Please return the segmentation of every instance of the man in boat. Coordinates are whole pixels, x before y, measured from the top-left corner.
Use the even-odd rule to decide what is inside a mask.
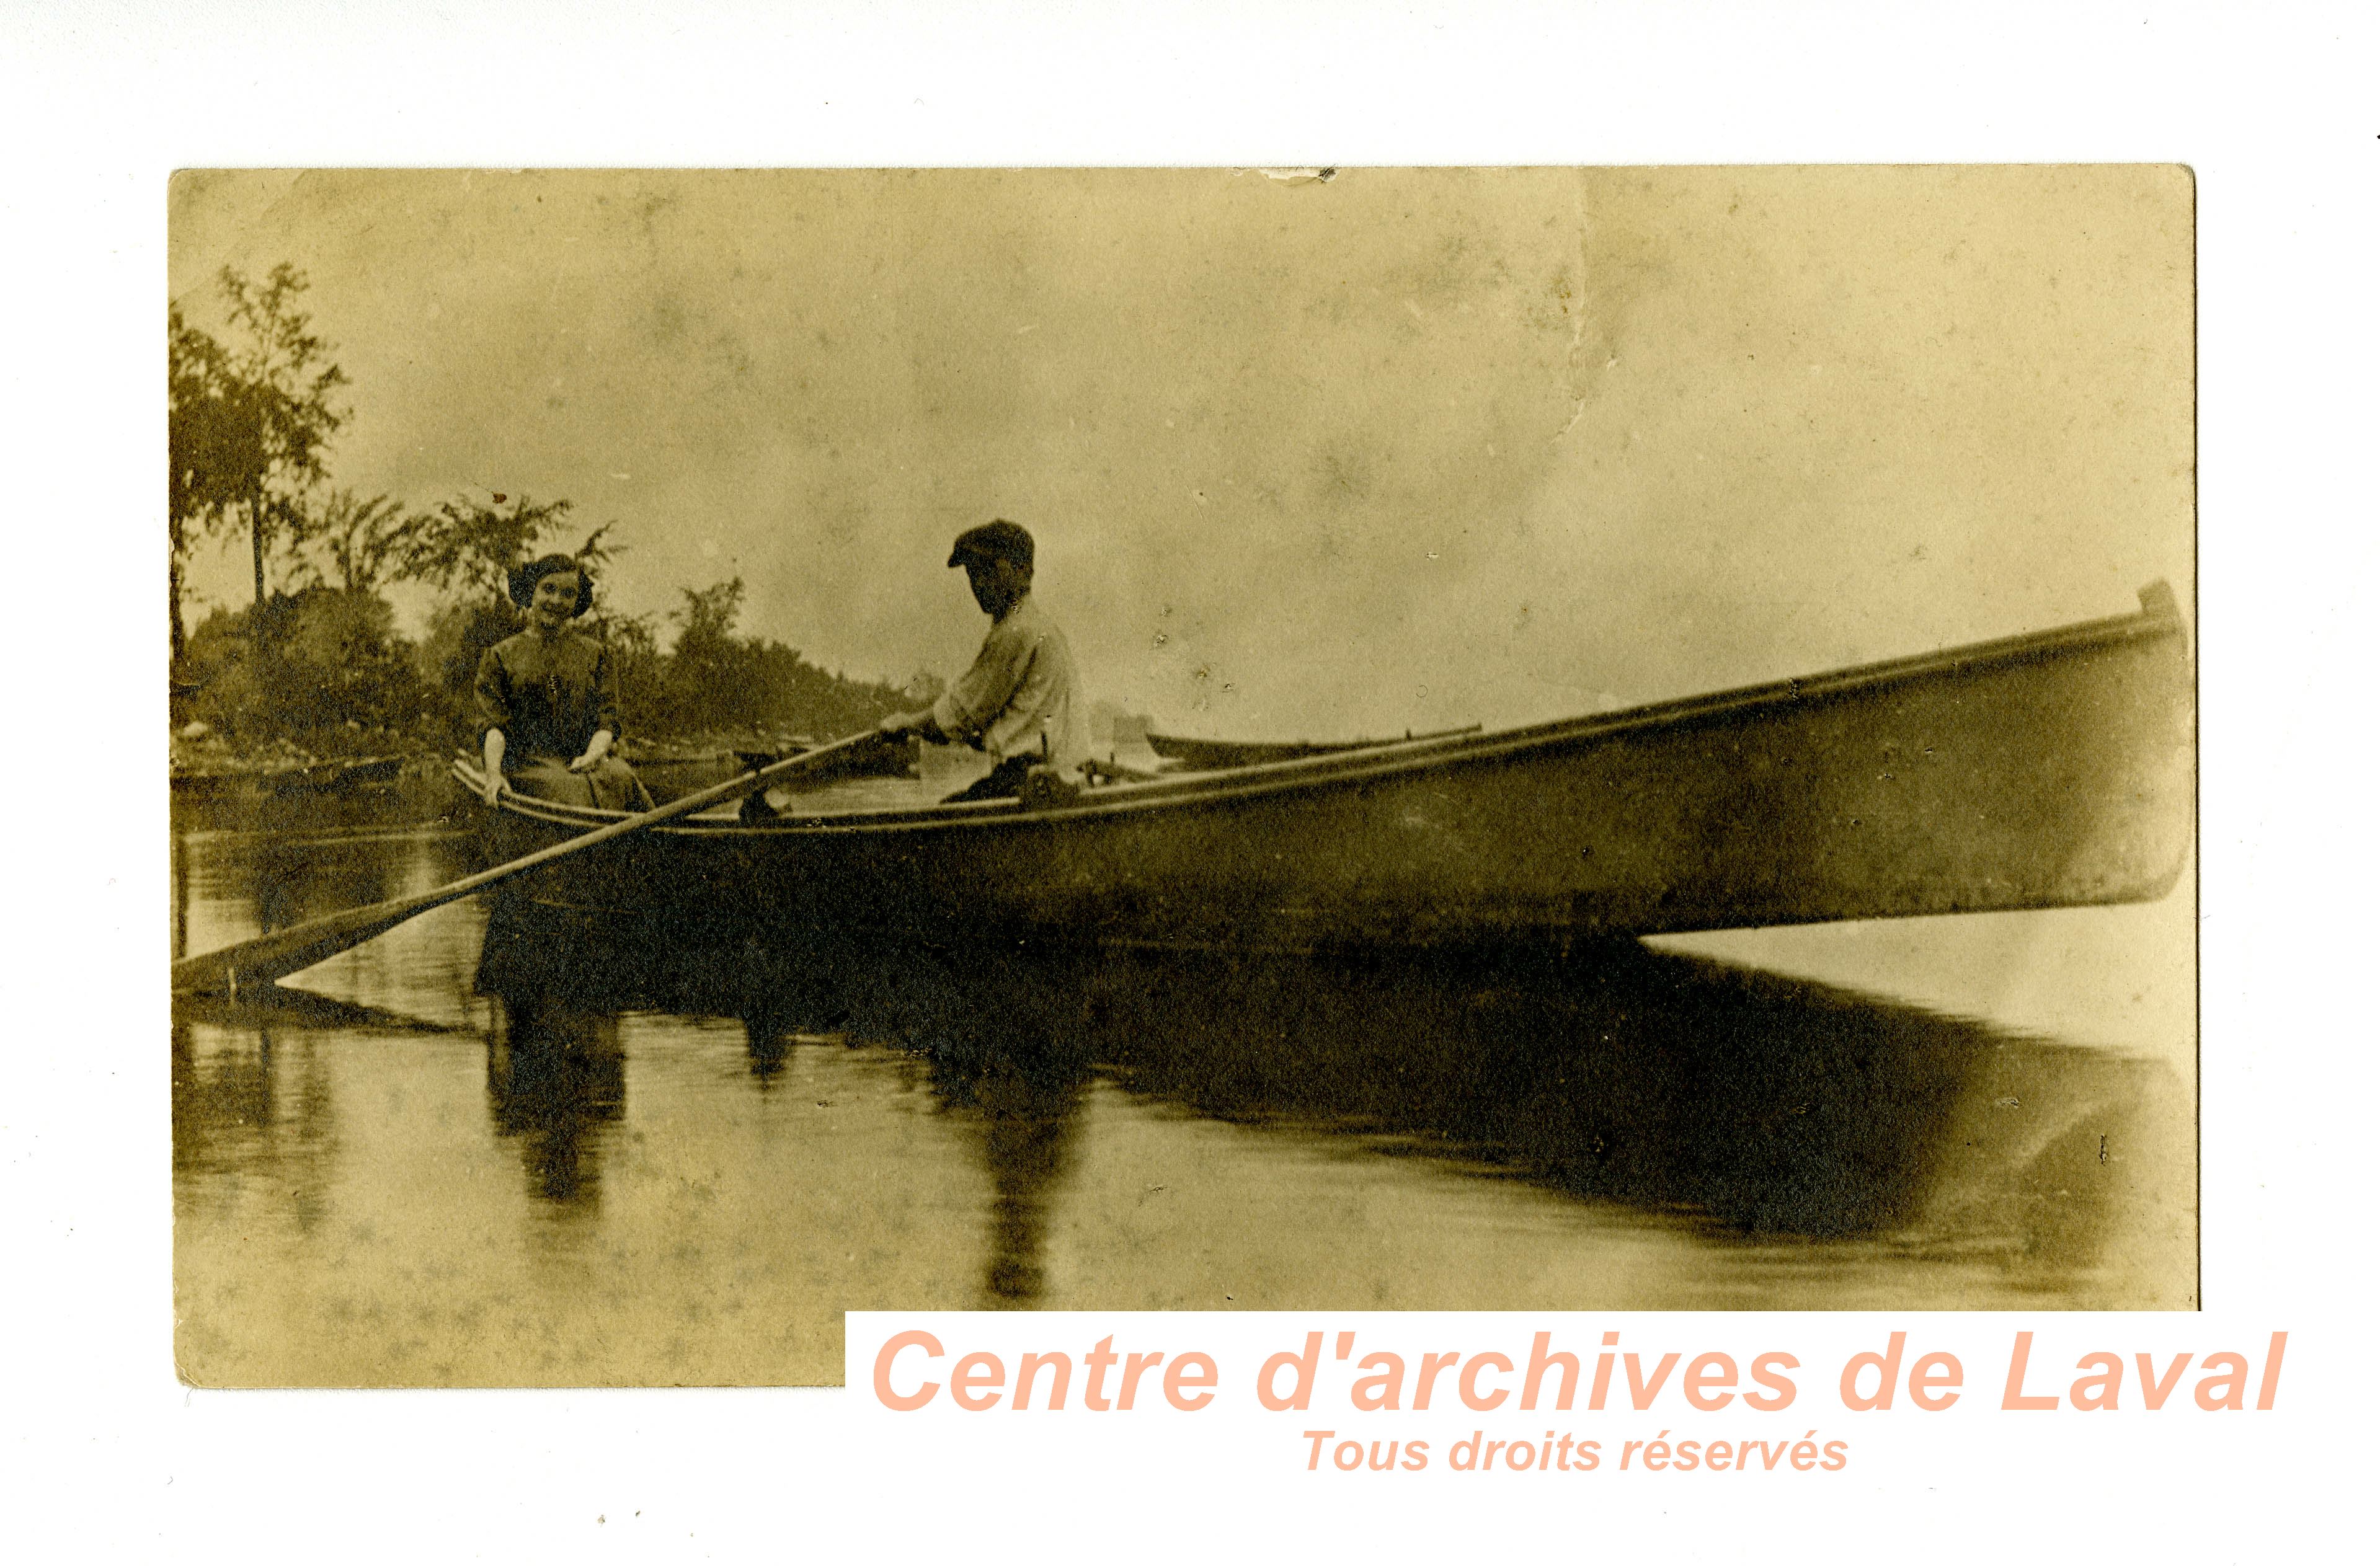
[[[948,802],[1016,796],[1038,773],[1072,785],[1089,753],[1075,667],[1065,638],[1032,597],[1035,549],[1030,532],[1012,521],[997,519],[965,531],[954,542],[947,565],[965,568],[973,597],[993,623],[972,666],[930,708],[889,715],[879,726],[884,734],[896,738],[915,734],[935,743],[965,743],[988,753],[994,761],[990,774]]]
[[[484,727],[482,747],[487,801],[492,806],[504,786],[529,795],[607,808],[651,808],[651,802],[631,769],[611,751],[621,727],[616,666],[607,644],[569,629],[569,624],[591,608],[594,587],[581,563],[557,553],[515,568],[508,581],[509,595],[525,611],[526,629],[489,649],[480,661],[475,682],[475,698]]]

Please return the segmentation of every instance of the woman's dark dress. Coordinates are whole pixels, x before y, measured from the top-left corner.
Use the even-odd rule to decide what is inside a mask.
[[[607,645],[565,628],[550,638],[527,630],[494,645],[482,656],[474,686],[483,727],[502,730],[505,736],[504,771],[514,788],[526,795],[614,809],[650,807],[649,798],[628,765],[610,754],[591,771],[573,774],[568,768],[598,730],[610,730],[616,742],[621,734],[616,665]]]

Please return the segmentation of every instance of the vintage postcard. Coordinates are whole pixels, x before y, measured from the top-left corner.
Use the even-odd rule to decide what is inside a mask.
[[[2194,181],[2173,165],[735,172],[186,170],[169,188],[174,1313],[179,1372],[198,1387],[819,1385],[841,1378],[846,1310],[2191,1310],[2198,1305]]]

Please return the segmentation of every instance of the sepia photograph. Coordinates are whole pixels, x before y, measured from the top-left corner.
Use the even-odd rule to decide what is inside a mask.
[[[1942,165],[719,170],[183,169],[166,190],[173,1344],[194,1388],[834,1385],[847,1310],[2189,1311],[2200,1308],[2196,182],[2166,163]]]

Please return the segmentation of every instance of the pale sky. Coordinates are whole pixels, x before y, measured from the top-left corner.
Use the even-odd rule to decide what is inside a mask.
[[[1067,630],[1088,689],[1195,734],[1318,737],[1550,718],[2126,612],[2157,577],[2192,601],[2192,185],[2179,168],[2141,167],[1342,171],[1327,183],[1239,172],[188,174],[172,187],[169,291],[196,322],[218,324],[213,272],[294,261],[313,283],[305,302],[353,382],[332,482],[424,506],[455,493],[565,496],[628,548],[601,586],[614,607],[664,611],[677,589],[740,574],[750,587],[744,624],[856,676],[962,668],[985,625],[945,556],[952,534],[998,514],[1026,524],[1041,543],[1038,596]],[[247,597],[245,547],[211,553],[193,580],[202,601]]]

